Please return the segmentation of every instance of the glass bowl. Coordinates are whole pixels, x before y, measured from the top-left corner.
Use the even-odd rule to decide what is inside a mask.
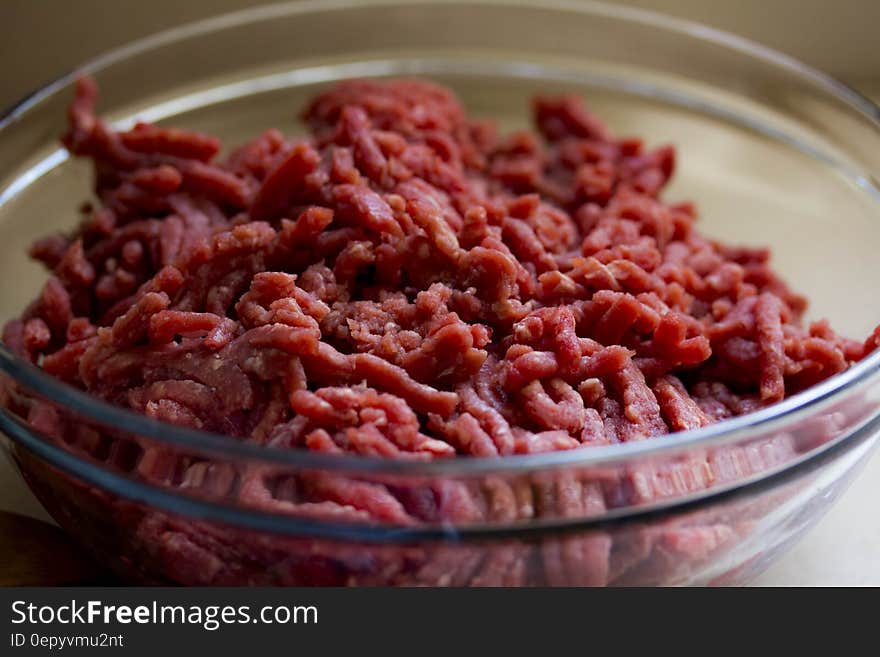
[[[185,584],[512,585],[651,585],[744,583],[761,571],[826,511],[870,453],[880,434],[880,353],[875,353],[839,376],[759,412],[703,428],[634,443],[535,455],[413,463],[264,448],[161,423],[99,402],[19,361],[0,345],[0,424],[7,449],[32,489],[59,524],[128,582]],[[564,90],[578,92],[614,130],[677,145],[682,163],[666,198],[694,199],[701,211],[704,232],[724,240],[773,247],[776,267],[813,301],[812,316],[829,316],[843,332],[864,337],[879,319],[869,292],[880,287],[875,248],[880,244],[880,114],[874,105],[835,81],[762,47],[701,26],[639,11],[586,3],[480,2],[299,2],[243,11],[176,28],[107,54],[81,68],[95,77],[102,91],[101,112],[121,126],[140,118],[216,133],[232,145],[273,125],[295,134],[298,111],[318,88],[344,77],[422,75],[452,86],[472,114],[493,118],[504,128],[524,127],[532,93]],[[44,87],[10,111],[0,123],[0,281],[0,321],[15,316],[36,294],[45,276],[24,255],[32,239],[73,225],[91,182],[88,164],[71,160],[57,142],[73,78],[71,74]],[[438,523],[362,522],[324,516],[298,501],[302,483],[344,481],[437,510]]]

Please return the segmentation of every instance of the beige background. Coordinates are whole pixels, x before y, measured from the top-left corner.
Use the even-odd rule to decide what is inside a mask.
[[[4,106],[51,78],[100,52],[152,32],[207,15],[270,3],[266,0],[72,0],[0,0],[0,60],[3,64],[0,104]],[[853,83],[865,83],[880,78],[880,50],[876,31],[880,23],[880,0],[620,0],[615,3],[657,10],[698,21],[752,38]]]
[[[266,0],[72,0],[0,0],[0,108],[5,106],[90,57],[138,37],[199,17],[266,3]],[[880,49],[876,32],[880,21],[880,0],[641,0],[620,0],[616,3],[658,10],[735,32],[782,51],[838,77],[880,101]],[[874,501],[880,494],[880,457],[875,457],[844,498],[807,537],[757,581],[761,585],[880,585],[880,518]],[[6,462],[0,460],[0,508],[45,517],[44,513]]]

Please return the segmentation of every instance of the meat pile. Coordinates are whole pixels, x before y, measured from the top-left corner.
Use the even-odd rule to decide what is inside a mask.
[[[770,267],[768,250],[724,245],[699,234],[693,205],[664,202],[659,195],[676,167],[673,147],[646,149],[639,138],[616,138],[573,96],[536,98],[532,107],[536,131],[499,136],[490,123],[470,120],[451,91],[422,80],[351,80],[319,94],[303,113],[309,136],[288,138],[273,128],[223,157],[217,137],[146,123],[118,133],[95,115],[96,86],[80,78],[63,142],[72,153],[94,161],[97,204],[85,206],[83,224],[71,234],[38,240],[30,253],[52,272],[40,295],[2,334],[6,345],[53,376],[103,399],[166,422],[217,432],[259,445],[399,459],[503,456],[643,440],[752,412],[844,370],[880,344],[880,328],[865,343],[839,337],[825,321],[802,325],[805,300],[792,292]],[[568,516],[663,495],[662,484],[641,472],[624,487],[560,481],[552,501],[525,503],[510,490],[492,491],[488,507],[462,488],[447,487],[430,498],[336,476],[304,477],[283,500],[289,510],[403,524],[540,515],[541,504]],[[169,464],[160,449],[116,462],[156,480],[199,486],[209,476],[199,463]],[[52,408],[34,404],[29,420],[48,434],[86,443]],[[693,467],[684,487],[705,488],[713,477],[744,474],[712,459]],[[249,482],[228,480],[246,497]]]

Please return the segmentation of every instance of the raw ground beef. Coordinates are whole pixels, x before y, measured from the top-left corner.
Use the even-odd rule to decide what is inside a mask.
[[[52,272],[41,294],[2,334],[9,347],[50,374],[95,396],[163,421],[220,433],[261,445],[400,459],[487,457],[573,449],[653,438],[752,412],[847,369],[880,343],[880,328],[864,343],[838,336],[825,321],[802,325],[806,303],[771,270],[768,250],[721,244],[698,233],[692,204],[663,202],[659,194],[675,170],[675,150],[668,146],[648,151],[638,138],[617,138],[573,96],[535,98],[532,108],[536,131],[498,136],[490,123],[468,119],[452,92],[423,80],[345,81],[318,95],[302,114],[310,135],[291,139],[273,129],[220,158],[221,142],[212,136],[147,123],[119,133],[95,116],[96,86],[87,77],[79,80],[63,142],[73,154],[94,160],[97,204],[85,206],[83,224],[70,235],[52,235],[36,243],[30,253]],[[174,459],[165,448],[103,449],[101,459],[160,483],[230,492],[254,504],[312,516],[406,524],[592,515],[603,509],[703,488],[784,461],[793,451],[783,435],[744,452],[712,451],[670,468],[642,467],[601,481],[562,475],[525,484],[485,480],[478,491],[458,481],[419,492],[324,473],[268,483],[261,472],[240,477],[195,459]],[[66,424],[54,408],[36,403],[29,410],[31,424],[95,455],[100,441],[88,427]],[[603,581],[625,571],[606,537],[559,543],[554,560],[604,559]],[[662,535],[666,551],[717,544],[732,529],[721,525]],[[161,541],[164,548],[180,556],[180,545]]]

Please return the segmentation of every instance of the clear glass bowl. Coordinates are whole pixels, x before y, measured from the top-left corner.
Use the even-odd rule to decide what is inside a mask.
[[[828,508],[869,453],[880,433],[880,352],[821,385],[760,412],[701,429],[635,443],[529,456],[406,463],[263,448],[152,421],[97,401],[18,361],[0,345],[0,425],[9,451],[32,489],[59,523],[129,582],[195,584],[426,584],[430,585],[729,584],[746,582],[770,563]],[[879,319],[870,292],[880,287],[875,251],[880,241],[880,112],[870,102],[821,74],[749,42],[696,25],[637,11],[585,3],[481,2],[299,2],[250,10],[176,28],[106,55],[85,66],[102,89],[101,112],[123,126],[138,117],[214,132],[232,145],[272,125],[296,133],[298,109],[321,86],[346,77],[423,75],[452,86],[472,113],[493,118],[505,128],[526,125],[528,98],[534,93],[567,89],[581,94],[615,130],[677,145],[682,163],[667,197],[694,199],[701,211],[704,231],[723,240],[772,246],[777,268],[813,300],[812,315],[831,317],[842,331],[864,337]],[[24,255],[33,238],[73,225],[91,182],[88,164],[72,161],[57,143],[73,78],[66,75],[18,105],[0,122],[0,281],[0,321],[16,315],[37,292],[45,276]],[[306,478],[355,480],[414,504],[432,505],[446,522],[407,525],[334,521],[296,504],[299,484]],[[65,430],[47,434],[38,418],[48,413],[63,417]]]

